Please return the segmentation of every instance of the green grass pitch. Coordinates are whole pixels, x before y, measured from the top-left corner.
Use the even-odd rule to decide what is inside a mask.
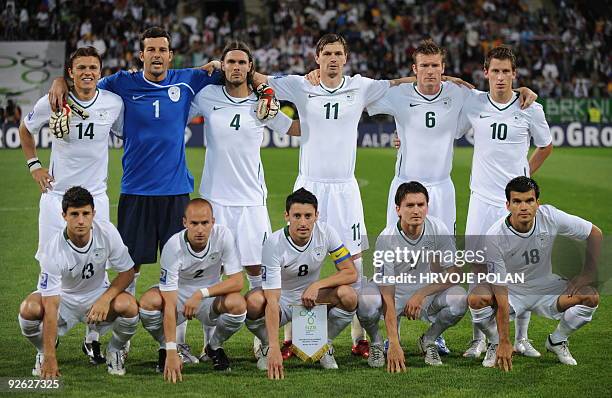
[[[529,335],[543,355],[541,359],[515,358],[513,372],[505,374],[496,369],[485,369],[477,362],[460,357],[472,337],[468,314],[457,326],[444,333],[452,354],[444,359],[444,367],[428,368],[417,354],[415,339],[427,328],[423,322],[402,321],[402,342],[410,369],[405,374],[391,375],[380,369],[370,369],[365,361],[350,356],[350,334],[346,329],[336,341],[336,356],[340,369],[336,371],[323,371],[318,364],[307,365],[294,358],[286,363],[286,380],[276,382],[269,381],[256,368],[252,353],[252,335],[244,328],[225,345],[232,362],[232,373],[215,374],[209,362],[185,367],[183,383],[175,386],[163,382],[162,377],[153,371],[157,355],[153,339],[140,327],[135,337],[127,364],[128,374],[124,377],[109,377],[104,366],[90,366],[80,349],[84,329],[81,325],[62,338],[57,352],[64,386],[60,396],[161,396],[173,394],[188,396],[288,396],[292,395],[377,396],[589,396],[612,396],[612,357],[608,344],[612,326],[612,304],[609,283],[592,323],[572,336],[570,347],[579,364],[577,368],[561,365],[552,354],[543,352],[546,334],[554,329],[556,322],[533,316]],[[0,166],[3,172],[0,207],[0,273],[0,331],[0,377],[29,377],[36,350],[21,336],[16,318],[20,301],[36,286],[38,266],[33,257],[37,243],[38,192],[25,167],[21,151],[3,150],[0,157]],[[612,151],[608,149],[571,149],[557,148],[536,176],[542,188],[542,201],[593,221],[607,234],[612,228],[612,218],[609,207],[612,196]],[[392,149],[359,149],[356,174],[361,185],[367,228],[371,236],[379,234],[385,221],[386,200],[395,158]],[[292,188],[297,171],[298,150],[293,149],[263,149],[262,154],[269,192],[268,208],[274,229],[281,228],[284,199]],[[456,148],[453,177],[457,193],[457,232],[463,233],[469,196],[468,184],[472,150],[468,148]],[[110,155],[109,192],[112,216],[115,221],[121,173],[120,150],[113,150]],[[187,155],[190,169],[199,185],[204,155],[204,149],[189,149]],[[138,287],[138,296],[158,278],[159,265],[145,266]],[[201,330],[198,323],[190,322],[187,338],[196,354],[201,348]],[[48,164],[49,150],[40,150],[40,157]],[[610,256],[605,255],[599,266],[610,267]]]

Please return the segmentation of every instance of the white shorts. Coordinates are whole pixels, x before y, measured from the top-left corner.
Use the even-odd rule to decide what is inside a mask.
[[[61,294],[60,299],[60,303],[58,311],[58,336],[64,336],[75,326],[79,323],[86,323],[88,312],[97,299],[101,297],[103,293],[107,290],[108,286],[104,286],[86,295],[66,294]],[[91,324],[89,329],[97,331],[102,335],[109,331],[112,326],[112,322],[103,322],[96,324]],[[39,290],[34,293],[41,293]]]
[[[281,295],[279,302],[280,314],[280,322],[279,327],[281,327],[288,323],[292,321],[292,306],[300,303],[300,300],[291,300],[290,298]]]
[[[39,234],[38,249],[35,258],[37,259],[43,245],[66,226],[66,222],[62,216],[62,202],[63,196],[51,193],[43,193],[40,198],[39,207]],[[105,192],[94,196],[95,219],[98,220],[110,221],[109,199]]]
[[[472,251],[481,250],[484,246],[484,237],[493,224],[500,219],[508,215],[509,213],[505,206],[495,206],[485,202],[472,192],[470,197],[465,234],[465,249]]]
[[[270,220],[266,206],[224,206],[211,201],[215,222],[229,228],[234,236],[239,255],[241,266],[258,265],[262,264],[262,253],[263,243],[272,234]]]
[[[213,303],[216,297],[209,297],[201,299],[200,305],[196,313],[195,318],[199,320],[203,324],[210,326],[216,326],[216,321],[219,315],[213,309]],[[176,324],[179,325],[187,320],[183,314],[184,304],[193,294],[193,290],[179,289],[177,291],[177,303],[176,307],[177,309]],[[159,285],[154,285],[153,288],[159,288]]]
[[[559,320],[564,313],[558,310],[557,305],[558,299],[560,295],[564,294],[568,283],[567,279],[557,275],[553,274],[543,282],[538,281],[536,286],[530,286],[530,292],[537,292],[531,294],[519,291],[521,289],[509,289],[509,303],[511,307],[511,319],[526,312],[533,312],[538,315],[551,319]]]
[[[445,302],[445,295],[454,287],[449,287],[449,288],[435,294],[427,296],[424,300],[421,307],[420,320],[427,322],[434,323],[436,320],[437,314],[444,308]],[[395,298],[396,312],[398,319],[402,316],[404,316],[403,312],[407,302],[416,291],[416,290],[410,294],[403,295]]]
[[[429,197],[428,210],[428,214],[442,220],[449,231],[454,235],[456,232],[456,212],[455,189],[452,181],[449,177],[448,179],[439,183],[433,184],[421,183],[426,187]],[[393,226],[398,222],[398,216],[396,211],[395,196],[398,188],[403,182],[408,182],[394,175],[389,191],[387,209],[387,220],[386,227]]]
[[[362,203],[358,184],[355,178],[347,182],[338,182],[330,183],[310,180],[302,176],[298,176],[294,186],[294,191],[302,187],[311,192],[317,197],[319,216],[319,220],[325,222],[333,227],[338,233],[342,241],[349,251],[351,255],[357,255],[369,248]]]

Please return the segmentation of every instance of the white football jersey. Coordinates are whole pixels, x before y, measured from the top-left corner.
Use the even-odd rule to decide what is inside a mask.
[[[426,275],[432,273],[431,264],[435,261],[439,263],[441,268],[453,267],[456,249],[454,238],[440,219],[430,216],[426,216],[421,236],[414,240],[409,238],[401,229],[399,220],[396,225],[385,228],[377,238],[375,256],[381,256],[382,266],[377,267],[375,272],[382,273],[376,284],[383,286],[395,285],[395,294],[397,298],[412,294],[429,283],[423,282],[421,275]],[[396,276],[404,276],[413,275],[414,283],[392,283],[388,280],[383,279],[383,277]],[[384,253],[394,253],[392,261],[385,261]],[[400,257],[395,254],[399,249]],[[407,255],[403,256],[406,251]]]
[[[390,86],[389,80],[374,80],[357,75],[351,77],[345,76],[337,88],[326,88],[321,84],[315,87],[302,76],[290,75],[289,76],[268,77],[268,83],[275,91],[278,99],[293,102],[299,111],[301,132],[300,145],[299,174],[309,179],[325,182],[345,182],[354,178],[358,132],[358,124],[364,109],[384,95]]]
[[[110,268],[118,272],[124,272],[135,266],[115,226],[111,223],[94,221],[89,241],[85,247],[77,247],[69,239],[65,229],[58,233],[49,241],[45,244],[38,258],[40,263],[41,271],[38,284],[38,289],[43,296],[52,296],[65,294],[83,296],[96,291],[105,286],[106,267],[107,259],[110,264]]]
[[[281,296],[288,298],[290,302],[299,302],[304,290],[319,279],[322,264],[327,254],[329,254],[336,265],[351,257],[349,252],[341,241],[337,232],[329,225],[323,222],[316,222],[309,242],[304,246],[298,246],[292,240],[289,234],[288,227],[275,231],[265,243],[263,248],[262,263],[262,289],[281,289]]]
[[[246,98],[234,98],[227,93],[224,86],[216,85],[209,85],[197,93],[193,101],[191,114],[202,114],[205,120],[204,131],[206,146],[205,165],[199,191],[201,196],[214,202],[226,206],[257,206],[266,205],[267,190],[264,177],[264,171],[260,156],[260,150],[265,126],[280,134],[286,134],[293,121],[280,111],[275,118],[265,122],[260,121],[256,115],[257,96],[253,94]]]
[[[395,171],[395,175],[404,181],[414,180],[427,184],[435,184],[449,179],[452,167],[453,151],[460,113],[465,100],[473,92],[465,87],[448,82],[442,82],[440,91],[434,95],[424,95],[419,92],[416,84],[403,84],[390,88],[382,98],[367,107],[369,115],[386,114],[394,116],[398,134],[401,144],[397,156]]]
[[[508,284],[509,290],[522,291],[529,290],[530,286],[537,287],[539,281],[545,280],[552,275],[552,266],[551,259],[554,242],[557,235],[568,237],[575,240],[586,240],[591,233],[592,223],[573,215],[568,214],[550,205],[541,205],[537,211],[532,229],[524,234],[515,230],[510,224],[507,217],[501,218],[488,230],[486,240],[486,260],[490,273],[498,274],[502,279],[508,274],[524,274],[525,284]]]
[[[85,102],[79,100],[71,93],[69,94],[73,101],[82,106],[90,116],[84,120],[73,111],[69,126],[70,133],[59,140],[51,134],[52,146],[49,168],[49,172],[54,178],[51,193],[63,195],[67,189],[73,186],[82,186],[95,195],[106,192],[106,184],[108,173],[108,157],[109,135],[110,130],[121,136],[123,128],[123,101],[119,96],[109,91],[98,89],[96,95],[92,100]],[[36,132],[49,122],[49,118],[52,113],[47,94],[35,104],[33,109],[23,121],[29,132]]]
[[[493,102],[488,93],[483,93],[470,97],[463,106],[459,130],[459,136],[471,127],[474,131],[474,151],[470,183],[470,188],[479,198],[487,203],[497,206],[504,206],[506,201],[505,194],[506,184],[512,179],[518,176],[530,176],[530,171],[527,157],[531,139],[537,147],[546,147],[553,141],[541,104],[535,103],[521,111],[517,92],[510,102],[502,106]]]
[[[228,276],[242,271],[233,235],[227,227],[215,223],[205,247],[201,252],[194,252],[187,240],[187,229],[183,230],[173,235],[164,246],[160,259],[161,272],[159,286],[160,291],[174,291],[179,289],[189,296],[198,289],[213,286],[221,281],[221,269]]]

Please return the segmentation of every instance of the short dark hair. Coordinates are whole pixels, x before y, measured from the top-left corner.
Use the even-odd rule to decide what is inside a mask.
[[[516,68],[516,57],[513,52],[511,48],[507,46],[500,46],[492,49],[487,53],[485,58],[484,65],[484,69],[488,70],[492,59],[505,60],[510,60],[513,72]]]
[[[286,202],[286,211],[288,214],[292,205],[297,203],[300,204],[310,204],[314,206],[315,210],[319,209],[318,208],[318,202],[316,196],[312,193],[304,188],[300,188],[294,192],[287,197]]]
[[[201,198],[193,198],[195,199],[191,199],[185,207],[184,213],[184,217],[186,217],[186,213],[188,209],[192,206],[199,205],[208,206],[211,212],[211,216],[213,213],[213,209],[211,204],[208,200]]]
[[[75,59],[81,57],[86,57],[90,56],[95,57],[98,59],[100,66],[100,71],[102,68],[102,60],[100,55],[96,49],[92,46],[88,46],[86,47],[81,47],[74,51],[70,56],[69,60],[67,64],[69,68],[72,68]]]
[[[248,84],[253,85],[254,66],[254,62],[251,50],[245,42],[237,40],[232,40],[227,43],[222,52],[221,61],[224,61],[226,56],[228,52],[232,51],[237,50],[244,52],[247,56],[249,61],[252,65],[247,75]],[[222,78],[222,83],[225,84],[225,76],[223,73]]]
[[[349,52],[348,50],[348,46],[346,41],[342,35],[335,33],[327,33],[322,36],[318,41],[316,45],[316,55],[319,56],[325,45],[326,45],[338,42],[343,46],[345,54],[347,57]]]
[[[415,65],[417,61],[416,58],[418,54],[427,55],[441,55],[442,59],[442,63],[444,63],[446,54],[446,50],[444,48],[440,47],[431,39],[428,39],[421,41],[419,45],[415,50],[412,55],[413,62]]]
[[[515,192],[524,193],[534,190],[536,199],[539,199],[540,194],[540,190],[538,185],[534,179],[524,176],[520,176],[512,179],[506,186],[505,191],[505,195],[508,202],[510,202],[511,192]]]
[[[68,189],[63,196],[62,201],[62,210],[65,214],[69,207],[80,208],[89,205],[94,209],[94,201],[93,197],[90,192],[86,189],[80,186],[75,186]]]
[[[425,197],[428,204],[429,198],[428,191],[424,185],[416,181],[411,181],[406,183],[402,183],[398,188],[396,192],[395,198],[395,202],[396,206],[400,206],[403,199],[409,194],[422,193]]]
[[[171,51],[171,37],[169,33],[160,27],[156,26],[146,29],[140,36],[140,47],[141,51],[144,51],[144,40],[147,38],[157,38],[161,37],[166,38],[168,42],[169,48]]]

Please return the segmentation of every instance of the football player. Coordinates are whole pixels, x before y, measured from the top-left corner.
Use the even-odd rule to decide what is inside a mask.
[[[510,214],[497,220],[486,234],[486,259],[489,273],[494,275],[497,282],[490,285],[479,285],[469,294],[468,301],[474,319],[482,328],[491,342],[500,342],[493,362],[506,371],[511,370],[513,348],[509,340],[508,324],[510,318],[527,311],[552,319],[559,320],[558,326],[546,339],[545,348],[557,355],[560,362],[567,365],[578,364],[569,351],[568,337],[591,320],[599,302],[598,292],[591,285],[597,276],[596,267],[601,248],[602,232],[597,226],[579,217],[565,213],[551,205],[539,205],[540,190],[536,182],[529,177],[521,176],[513,179],[505,186],[506,206]],[[586,255],[582,271],[570,281],[553,273],[551,259],[555,238],[559,235],[573,239],[586,241]],[[524,283],[505,283],[507,275],[523,275]],[[493,307],[497,307],[496,321]]]
[[[350,254],[339,235],[331,225],[318,221],[318,199],[311,193],[302,187],[287,197],[285,216],[288,225],[282,229],[275,231],[264,244],[262,262],[262,289],[251,290],[247,295],[247,316],[246,325],[262,342],[257,367],[261,370],[266,370],[270,379],[284,378],[283,363],[278,337],[278,328],[291,320],[291,304],[301,304],[310,309],[318,303],[328,303],[328,333],[329,349],[319,361],[324,369],[338,369],[334,356],[333,339],[352,321],[357,304],[357,294],[351,286],[359,277]],[[338,271],[328,277],[320,278],[321,266],[327,253],[331,256]]]
[[[138,304],[133,296],[124,291],[134,277],[134,264],[116,228],[109,222],[95,219],[95,200],[87,190],[78,186],[67,189],[62,199],[62,214],[66,222],[66,227],[48,239],[38,253],[41,270],[37,291],[29,295],[21,304],[18,318],[22,333],[37,349],[36,362],[31,374],[45,379],[60,377],[56,353],[57,336],[65,335],[70,329],[80,322],[97,325],[97,329],[102,333],[112,329],[112,336],[107,347],[106,358],[109,373],[115,375],[125,375],[125,345],[136,332],[138,324]],[[107,261],[118,274],[109,285],[106,275]]]

